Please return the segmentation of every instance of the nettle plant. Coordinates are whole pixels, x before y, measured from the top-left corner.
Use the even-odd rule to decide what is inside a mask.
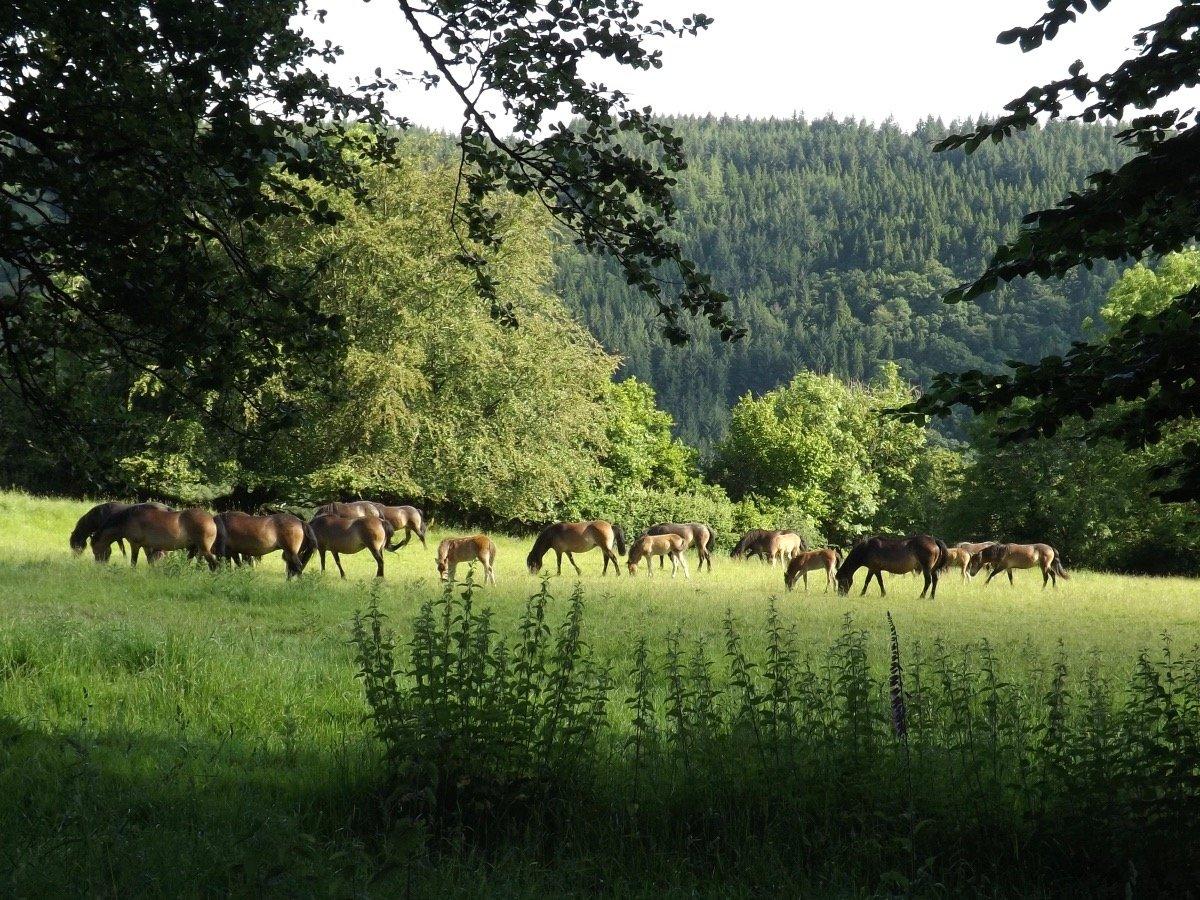
[[[414,622],[405,658],[398,660],[396,642],[374,597],[365,615],[356,615],[351,638],[376,733],[383,742],[397,800],[406,811],[436,821],[470,821],[543,799],[554,784],[561,784],[591,758],[590,750],[605,718],[611,683],[610,669],[597,663],[582,638],[583,594],[578,585],[570,597],[566,614],[556,629],[546,622],[547,607],[553,602],[546,579],[527,603],[512,641],[497,638],[490,609],[477,610],[474,603],[474,570],[461,585],[448,584],[439,596],[425,600]]]

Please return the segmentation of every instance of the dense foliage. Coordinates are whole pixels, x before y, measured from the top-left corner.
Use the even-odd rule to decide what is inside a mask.
[[[1094,76],[1077,60],[1063,78],[1033,87],[1005,106],[1007,114],[940,142],[938,150],[974,152],[989,143],[1006,142],[1049,118],[1118,123],[1117,141],[1133,151],[1121,165],[1098,167],[1085,190],[1069,194],[1052,209],[1042,205],[1025,218],[1026,228],[998,249],[982,272],[971,273],[974,280],[947,294],[949,302],[987,297],[1000,283],[1030,276],[1066,278],[1103,260],[1150,258],[1187,247],[1200,236],[1200,119],[1183,92],[1200,84],[1200,1],[1178,0],[1157,22],[1137,30],[1130,56],[1111,71]],[[1133,315],[1102,341],[1078,344],[1063,356],[1053,355],[1000,375],[973,370],[940,376],[910,415],[949,414],[957,404],[997,412],[995,431],[1006,441],[1052,435],[1075,414],[1090,422],[1089,433],[1119,439],[1130,449],[1164,443],[1200,413],[1200,289],[1192,288],[1152,315]],[[1173,500],[1200,500],[1200,442],[1180,442],[1155,470],[1162,495]],[[1025,52],[1039,47],[1088,10],[1087,0],[1050,0],[1049,11],[1033,25],[1001,33],[1000,43],[1019,43]],[[1091,0],[1090,7],[1101,11],[1109,0]]]
[[[977,306],[946,306],[941,296],[982,265],[1001,240],[1011,235],[1027,207],[1052,203],[1096,168],[1116,164],[1127,155],[1103,128],[1063,125],[1037,130],[973,154],[932,154],[929,146],[949,132],[942,124],[929,120],[908,134],[895,126],[808,119],[757,121],[705,118],[669,120],[691,163],[674,190],[681,210],[677,228],[687,249],[733,298],[733,310],[751,331],[745,340],[728,346],[701,332],[687,348],[663,347],[656,337],[652,306],[637,300],[609,265],[570,251],[560,252],[559,290],[605,346],[626,356],[625,371],[653,385],[687,441],[708,449],[721,438],[733,402],[747,391],[762,393],[788,381],[797,371],[810,370],[856,380],[873,378],[887,360],[897,361],[904,376],[924,386],[938,372],[991,366],[1059,351],[1082,334],[1082,322],[1096,312],[1115,273],[1111,265],[1077,273],[1061,283],[1024,282],[997,291]]]
[[[249,438],[239,423],[251,405],[258,430],[287,425],[290,409],[262,402],[262,383],[283,380],[291,390],[311,389],[347,350],[343,320],[322,310],[309,289],[328,258],[312,255],[268,263],[263,225],[285,215],[314,226],[331,225],[338,215],[315,186],[367,200],[364,163],[391,159],[401,118],[389,114],[386,96],[395,85],[380,72],[428,66],[425,83],[443,81],[457,90],[464,112],[457,187],[443,211],[462,232],[457,254],[447,260],[473,273],[475,294],[497,319],[515,320],[499,278],[487,265],[509,226],[491,200],[502,190],[540,204],[585,247],[617,260],[629,282],[653,297],[677,339],[683,312],[702,315],[727,338],[737,335],[720,295],[665,229],[675,215],[670,173],[683,165],[676,138],[647,111],[630,107],[624,94],[586,79],[578,71],[596,58],[639,70],[660,66],[659,38],[694,34],[710,21],[700,14],[676,24],[645,18],[634,0],[574,3],[482,0],[430,4],[397,0],[421,45],[417,60],[377,60],[376,79],[349,92],[335,87],[326,71],[342,51],[305,35],[308,16],[326,17],[302,0],[46,2],[18,0],[0,8],[0,355],[0,386],[58,434],[33,448],[51,456],[94,456],[84,468],[97,487],[113,488],[105,473],[114,422],[94,410],[87,394],[99,372],[121,387],[155,392],[181,416],[223,430],[227,443]],[[618,137],[662,152],[652,165],[622,148]],[[490,125],[497,108],[508,114],[513,131],[502,135]],[[671,270],[678,287],[664,292],[658,272]],[[573,131],[556,124],[565,111],[583,126]]]
[[[711,879],[725,858],[741,874],[763,855],[837,893],[1078,895],[1167,894],[1190,891],[1199,865],[1200,657],[1164,647],[1127,661],[1120,681],[1059,651],[1049,663],[1021,671],[1005,665],[988,639],[953,648],[940,640],[906,647],[892,625],[890,670],[873,667],[870,634],[848,615],[825,652],[806,652],[772,600],[763,624],[742,622],[730,608],[716,637],[672,628],[661,642],[642,634],[626,651],[621,672],[598,663],[585,639],[583,590],[578,586],[560,624],[552,630],[546,582],[511,630],[500,629],[490,609],[476,610],[473,586],[424,601],[405,646],[388,629],[377,604],[355,620],[353,642],[374,730],[386,749],[395,811],[426,823],[435,839],[451,835],[470,848],[522,842],[532,833],[557,845],[586,847],[590,855],[610,842],[652,846],[655,870],[680,856]]]
[[[964,492],[946,513],[957,534],[1027,540],[1046,540],[1068,552],[1076,565],[1150,572],[1200,572],[1195,552],[1200,541],[1197,506],[1195,502],[1168,504],[1155,496],[1154,472],[1171,463],[1188,444],[1200,439],[1200,428],[1193,419],[1176,420],[1157,442],[1130,450],[1120,440],[1096,435],[1115,428],[1121,418],[1138,414],[1138,402],[1100,411],[1090,424],[1071,416],[1053,434],[1018,443],[998,441],[991,416],[975,424]],[[1126,271],[1114,286],[1094,330],[1097,347],[1136,316],[1153,316],[1170,307],[1179,295],[1200,286],[1200,250],[1168,255],[1154,268],[1140,264]]]
[[[960,465],[957,454],[930,446],[925,429],[891,421],[884,412],[911,399],[912,390],[901,381],[895,366],[888,366],[870,385],[848,384],[832,376],[801,373],[788,384],[756,398],[746,394],[733,409],[728,434],[717,448],[713,466],[716,478],[729,489],[733,497],[773,513],[779,524],[815,526],[818,532],[845,545],[866,533],[880,531],[903,533],[934,530],[941,520],[941,507],[952,495]]]

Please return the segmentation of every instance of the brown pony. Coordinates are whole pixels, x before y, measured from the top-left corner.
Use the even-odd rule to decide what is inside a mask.
[[[715,546],[716,534],[712,527],[704,523],[692,522],[688,523],[660,523],[652,526],[644,533],[651,536],[667,534],[677,534],[685,540],[685,549],[695,545],[698,553],[698,568],[702,569],[706,562],[711,573],[712,555]],[[660,569],[665,566],[665,556],[660,556]]]
[[[963,580],[967,580],[971,578],[973,574],[968,571],[972,555],[968,550],[961,546],[957,546],[948,549],[945,559],[943,561],[941,568],[946,569],[958,569]]]
[[[82,554],[88,542],[103,526],[109,517],[135,506],[146,506],[165,510],[170,509],[166,505],[154,502],[142,504],[132,504],[120,502],[108,502],[94,506],[78,520],[69,538],[70,548],[76,556]],[[118,539],[117,543],[122,555],[127,555],[123,539]]]
[[[767,547],[770,564],[773,568],[777,560],[783,565],[795,556],[806,551],[805,541],[797,534],[791,531],[777,531],[768,540]]]
[[[301,575],[309,558],[317,548],[317,539],[309,524],[291,513],[278,513],[262,516],[251,515],[240,512],[225,512],[216,517],[224,527],[224,533],[218,541],[217,555],[232,559],[236,562],[256,560],[269,553],[281,550],[288,579]]]
[[[599,546],[604,556],[604,565],[602,575],[607,573],[609,562],[613,565],[616,575],[620,576],[618,555],[622,556],[626,553],[624,533],[620,526],[603,520],[595,520],[583,522],[559,522],[548,526],[540,532],[527,558],[527,566],[530,573],[536,575],[541,569],[546,551],[553,549],[557,556],[557,573],[561,576],[561,561],[564,552],[578,574],[582,574],[573,557],[573,552],[584,552]]]
[[[331,502],[318,507],[314,515],[333,515],[346,518],[381,517],[377,504],[372,501],[361,500],[346,502]]]
[[[191,555],[203,557],[214,571],[219,566],[215,551],[223,525],[205,510],[197,508],[175,511],[148,504],[138,504],[110,516],[91,538],[95,560],[106,563],[111,555],[111,543],[121,539],[129,542],[131,550],[131,565],[136,566],[140,549],[145,549],[148,562],[154,562],[163,552],[187,549]]]
[[[479,534],[471,537],[449,538],[440,542],[437,551],[437,566],[440,579],[455,582],[455,573],[457,564],[462,562],[481,561],[485,574],[484,583],[496,584],[493,567],[496,554],[496,545],[487,535]]]
[[[985,582],[986,584],[999,573],[1006,572],[1011,585],[1013,582],[1012,569],[1040,568],[1043,575],[1043,589],[1050,581],[1057,588],[1057,576],[1069,580],[1069,576],[1062,564],[1059,554],[1049,544],[1039,543],[1026,545],[1007,543],[1000,543],[986,547],[971,557],[970,567],[972,576],[985,566],[990,566],[992,570]]]
[[[394,532],[390,522],[377,516],[346,517],[332,514],[323,514],[315,517],[309,523],[321,561],[321,570],[325,572],[326,552],[331,552],[342,578],[347,577],[340,561],[340,554],[354,554],[366,548],[377,562],[377,577],[384,578],[384,562],[382,552],[389,542]],[[311,555],[311,550],[306,554],[302,553],[301,561],[304,565]]]
[[[403,530],[405,534],[404,540],[397,544],[386,548],[393,552],[407,545],[415,533],[424,548],[426,544],[427,521],[423,511],[411,505],[389,506],[379,503],[373,503],[380,516],[390,522],[396,534]]]
[[[788,545],[801,551],[808,549],[806,543],[792,530],[776,530],[752,529],[744,534],[731,551],[731,558],[739,559],[756,555],[765,561],[769,561],[773,564],[780,547],[778,538],[785,535],[795,536],[797,542],[785,541]]]
[[[808,589],[807,573],[811,571],[824,569],[827,576],[826,592],[834,582],[834,577],[836,568],[840,562],[840,557],[837,551],[831,548],[826,548],[810,551],[801,551],[794,555],[787,567],[785,574],[785,586],[790,592],[802,576],[806,592]]]
[[[996,541],[985,541],[981,542],[959,542],[954,548],[965,550],[970,557],[986,548],[994,545]]]
[[[905,574],[919,569],[924,577],[924,587],[920,597],[935,597],[939,574],[944,556],[948,549],[942,541],[929,535],[917,535],[909,538],[877,536],[864,539],[853,547],[836,573],[839,594],[846,595],[852,586],[854,573],[860,568],[867,567],[868,573],[860,596],[865,595],[873,576],[877,580],[882,595],[886,595],[881,575],[882,570],[894,574]]]
[[[672,579],[676,575],[678,567],[682,567],[685,579],[691,579],[683,554],[687,547],[687,540],[681,535],[674,533],[668,533],[653,535],[647,533],[638,537],[631,545],[627,564],[630,575],[636,575],[638,562],[645,558],[648,577],[653,575],[652,556],[669,557],[672,563]]]

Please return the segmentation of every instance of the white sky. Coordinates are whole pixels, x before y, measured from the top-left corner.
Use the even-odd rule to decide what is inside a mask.
[[[1176,0],[1115,0],[1102,13],[1089,12],[1043,48],[1025,55],[1015,45],[997,46],[995,36],[1007,27],[1030,25],[1045,11],[1045,0],[644,0],[644,18],[678,19],[700,10],[716,21],[700,36],[663,42],[664,67],[656,72],[629,72],[618,66],[597,66],[593,77],[629,91],[637,105],[652,105],[657,113],[712,113],[751,117],[833,114],[879,122],[891,116],[905,128],[931,113],[947,120],[1001,111],[1003,104],[1031,86],[1064,75],[1071,61],[1082,58],[1092,75],[1108,70],[1128,54],[1136,28],[1157,21]],[[341,44],[347,52],[335,69],[337,80],[348,84],[355,74],[369,78],[377,65],[386,72],[427,68],[421,52],[395,5],[385,0],[316,0],[329,11],[326,26],[306,25],[311,35]],[[415,85],[405,88],[393,107],[419,125],[456,132],[462,120],[454,98],[443,90],[427,93]]]

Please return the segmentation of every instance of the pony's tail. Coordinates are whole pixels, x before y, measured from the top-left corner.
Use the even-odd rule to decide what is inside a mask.
[[[626,540],[624,532],[621,525],[613,523],[613,529],[618,555],[621,556],[626,556]]]
[[[428,522],[427,516],[423,510],[417,509],[420,517],[420,526],[417,533],[423,544],[426,538]]]
[[[1065,569],[1056,550],[1051,566],[1056,576],[1070,581],[1070,576]]]
[[[396,530],[389,520],[381,517],[379,520],[384,530],[385,538],[384,544],[385,548],[394,552],[398,547],[389,546]]]
[[[216,528],[216,538],[213,549],[214,555],[219,559],[224,559],[228,557],[228,534],[224,519],[220,514],[213,517]]]
[[[939,571],[946,570],[950,566],[949,550],[944,541],[939,538],[934,538],[939,551],[939,558],[934,568]]]
[[[304,536],[298,555],[300,563],[301,569],[305,567],[317,549],[317,539],[314,531],[310,523],[301,518],[303,528]]]
[[[706,547],[706,550],[711,554],[715,549],[717,535],[714,528],[708,525],[709,537]]]

